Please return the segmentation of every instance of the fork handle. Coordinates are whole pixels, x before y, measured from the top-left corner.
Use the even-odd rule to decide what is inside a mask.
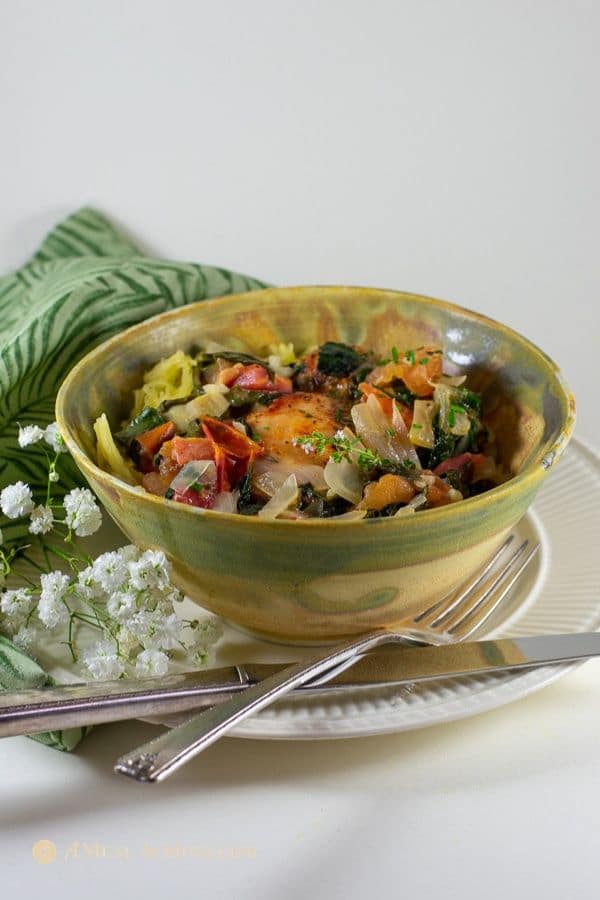
[[[201,712],[183,724],[168,731],[118,759],[114,771],[143,782],[156,782],[165,779],[186,762],[218,739],[248,716],[269,705],[296,687],[336,669],[366,651],[386,643],[422,643],[416,637],[412,638],[405,632],[401,634],[383,629],[379,629],[322,651],[310,659],[291,665],[217,706]]]

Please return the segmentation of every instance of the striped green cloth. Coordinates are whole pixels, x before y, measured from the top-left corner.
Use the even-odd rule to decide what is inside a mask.
[[[29,447],[26,454],[17,448],[18,423],[46,425],[53,420],[55,395],[65,375],[80,357],[110,336],[150,316],[194,301],[265,287],[265,283],[221,268],[143,257],[137,247],[94,209],[84,208],[54,227],[32,259],[19,270],[0,279],[0,488],[22,478],[36,491],[45,492],[47,463],[41,449]],[[4,638],[0,638],[0,688],[14,690],[51,683],[51,678],[35,662]],[[35,735],[35,739],[62,750],[72,750],[86,733],[86,728]],[[82,481],[70,459],[62,457],[61,482],[67,490]],[[5,544],[26,534],[18,523],[2,522]]]

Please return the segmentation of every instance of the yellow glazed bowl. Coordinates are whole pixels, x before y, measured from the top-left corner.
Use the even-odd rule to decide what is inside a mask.
[[[64,381],[57,399],[57,421],[75,462],[115,522],[132,542],[144,548],[162,548],[172,561],[174,583],[204,607],[257,635],[284,642],[325,642],[381,626],[394,627],[444,595],[488,557],[527,510],[541,484],[567,444],[574,425],[574,402],[555,364],[529,341],[497,322],[448,303],[401,292],[351,287],[297,287],[269,289],[196,303],[149,319],[100,345],[77,364]],[[330,520],[273,521],[203,510],[159,498],[119,480],[96,466],[93,421],[104,411],[115,428],[131,409],[133,390],[141,384],[142,373],[161,357],[212,341],[262,354],[271,343],[292,341],[298,351],[329,340],[361,344],[385,355],[393,344],[403,349],[429,344],[442,345],[448,357],[470,373],[470,384],[487,392],[487,419],[495,430],[501,460],[514,477],[491,491],[459,503],[406,517],[334,522]]]

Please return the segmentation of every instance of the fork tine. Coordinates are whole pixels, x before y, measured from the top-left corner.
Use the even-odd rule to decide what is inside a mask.
[[[514,539],[515,535],[511,533],[499,548],[484,565],[474,581],[470,578],[468,582],[463,583],[462,589],[449,606],[445,605],[448,597],[453,595],[457,589],[455,589],[414,618],[414,625],[423,623],[427,627],[437,627],[441,621],[446,620],[457,607],[463,603],[471,593],[482,581]],[[442,614],[433,618],[428,622],[424,621],[437,611],[440,607],[444,607]]]
[[[466,587],[462,593],[433,620],[429,623],[428,627],[438,629],[443,625],[447,627],[449,621],[458,615],[460,620],[475,607],[480,597],[476,589],[481,585],[485,590],[490,585],[490,581],[484,582],[482,576],[488,573],[484,572],[476,581]],[[528,544],[527,538],[508,559],[501,569],[493,575],[491,587],[495,588],[496,584],[515,563],[524,552]],[[487,566],[488,572],[492,566]]]
[[[506,567],[477,601],[469,610],[465,610],[464,614],[448,629],[448,634],[456,640],[467,640],[489,618],[502,601],[539,550],[539,544],[533,545],[519,564],[519,558],[526,548],[528,542],[524,542]],[[475,620],[465,631],[463,626],[471,620],[475,615]],[[481,609],[491,599],[482,615],[476,615]],[[513,568],[513,574],[506,580]]]

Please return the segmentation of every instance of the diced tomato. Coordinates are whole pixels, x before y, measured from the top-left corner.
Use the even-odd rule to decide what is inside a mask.
[[[212,455],[214,459],[217,471],[217,491],[229,491],[244,475],[247,470],[248,466],[255,457],[263,453],[263,449],[260,444],[252,440],[232,426],[217,419],[206,416],[202,418],[202,428],[212,447]]]
[[[252,390],[264,392],[290,393],[293,388],[291,378],[279,375],[275,375],[273,380],[270,379],[268,369],[258,364],[243,365],[239,363],[220,371],[218,378],[218,382],[229,387],[238,387],[245,390]]]
[[[181,466],[193,460],[205,460],[213,458],[213,453],[212,442],[207,438],[199,438],[193,437],[187,438],[175,436],[170,443],[170,455],[174,462]]]
[[[258,390],[260,391],[267,390],[270,383],[269,374],[266,368],[257,364],[245,365],[233,384],[236,386],[248,390]]]
[[[140,471],[146,474],[154,470],[154,458],[165,442],[172,438],[175,432],[175,425],[171,422],[167,422],[140,434],[131,442],[130,453]]]
[[[439,476],[450,470],[454,470],[459,469],[466,464],[471,463],[476,467],[477,465],[482,463],[485,458],[484,454],[474,454],[469,452],[465,452],[456,456],[443,461],[433,470],[434,474]]]
[[[230,425],[212,417],[204,416],[202,420],[202,427],[205,435],[212,443],[221,446],[227,455],[237,459],[248,459],[261,454],[262,450],[260,445]]]
[[[184,491],[174,493],[172,499],[178,502],[197,507],[207,509],[211,509],[214,505],[216,494],[216,489],[203,490],[199,492],[191,488],[189,488]]]

